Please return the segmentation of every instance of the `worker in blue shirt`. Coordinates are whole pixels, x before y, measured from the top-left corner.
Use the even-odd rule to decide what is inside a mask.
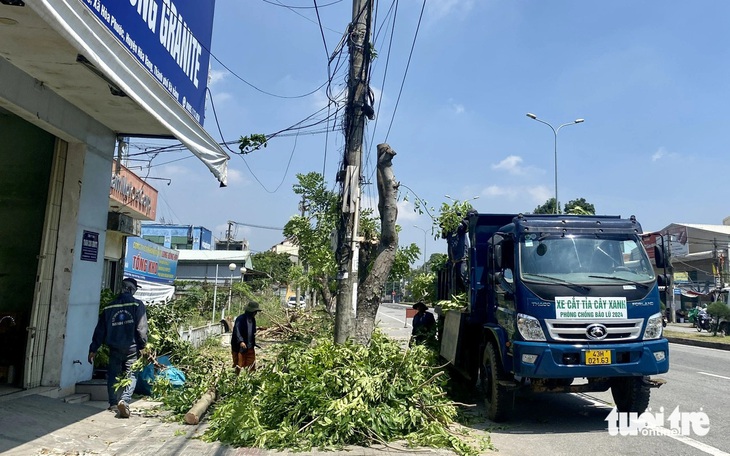
[[[133,297],[139,287],[137,281],[133,278],[125,278],[122,282],[122,290],[118,297],[103,309],[98,320],[89,349],[88,362],[93,364],[96,353],[103,343],[109,347],[109,362],[107,374],[107,385],[109,406],[108,410],[118,410],[118,416],[122,418],[130,418],[129,404],[136,385],[136,373],[130,369],[147,345],[148,331],[148,325],[145,304],[140,300]],[[131,383],[124,387],[120,397],[117,402],[117,391],[113,388],[120,374],[131,379]]]

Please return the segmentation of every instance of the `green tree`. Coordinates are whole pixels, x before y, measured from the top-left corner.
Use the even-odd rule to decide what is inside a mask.
[[[295,215],[286,224],[284,228],[284,235],[299,247],[299,257],[302,263],[307,265],[307,276],[302,275],[297,278],[300,284],[306,283],[320,295],[327,311],[332,313],[334,304],[335,280],[337,269],[334,250],[332,243],[332,235],[336,230],[339,213],[338,208],[338,196],[332,191],[328,190],[323,176],[315,171],[307,174],[297,174],[298,184],[293,187],[294,193],[301,196],[305,209],[304,215]]]
[[[535,208],[532,213],[535,214],[556,214],[556,198],[550,198],[543,204]]]
[[[578,215],[591,215],[595,214],[595,209],[594,205],[586,201],[585,198],[580,198],[569,201],[565,206],[562,213]],[[543,204],[535,208],[532,213],[535,214],[555,214],[556,202],[555,198],[550,198]]]
[[[573,200],[569,201],[565,206],[564,213],[568,214],[585,215],[595,215],[595,208],[593,204],[589,203],[583,198]]]
[[[425,271],[435,272],[441,270],[447,264],[448,258],[446,254],[442,253],[432,253],[426,263]]]
[[[387,280],[389,282],[396,282],[410,275],[411,271],[410,265],[417,259],[421,252],[418,246],[414,242],[408,246],[398,248],[396,252],[395,260]]]
[[[423,272],[418,272],[413,277],[409,283],[408,289],[414,301],[435,302],[436,296],[436,274],[432,272],[425,273]]]
[[[730,308],[726,303],[719,301],[710,303],[707,307],[707,312],[714,320],[713,335],[717,336],[717,332],[719,327],[720,319],[730,319]]]
[[[254,277],[249,283],[252,289],[256,291],[262,290],[267,288],[271,285],[287,285],[291,268],[294,264],[288,254],[269,251],[253,253],[251,260],[253,265]]]
[[[468,212],[473,210],[473,207],[469,201],[452,200],[451,204],[445,202],[441,205],[439,213],[434,222],[435,226],[433,230],[435,234],[434,239],[439,239],[440,237],[444,237],[448,234],[453,232],[462,224],[468,213]]]

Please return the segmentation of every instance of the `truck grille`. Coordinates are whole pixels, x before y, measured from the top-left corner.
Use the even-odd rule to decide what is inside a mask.
[[[639,339],[644,319],[606,320],[587,320],[549,319],[545,321],[551,339],[558,341],[583,342],[624,341],[634,340]],[[607,336],[600,341],[597,341],[589,338],[586,333],[588,326],[598,323],[604,325],[607,331]]]

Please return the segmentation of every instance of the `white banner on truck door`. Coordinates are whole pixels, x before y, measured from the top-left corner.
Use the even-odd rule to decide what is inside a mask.
[[[555,297],[556,319],[627,319],[627,302],[625,297]]]

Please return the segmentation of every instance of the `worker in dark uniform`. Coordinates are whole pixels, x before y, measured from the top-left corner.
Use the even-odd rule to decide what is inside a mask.
[[[412,335],[410,343],[411,345],[415,343],[420,344],[428,344],[435,340],[436,324],[433,314],[427,311],[429,307],[424,303],[420,301],[413,305],[413,309],[418,311],[413,318],[412,325]]]
[[[232,360],[238,374],[243,367],[253,371],[255,362],[255,349],[256,345],[255,341],[256,325],[255,315],[260,311],[260,307],[258,303],[254,301],[250,301],[246,307],[245,312],[237,317],[232,328],[231,342]]]
[[[125,278],[122,282],[122,290],[118,297],[103,309],[98,320],[89,349],[88,361],[93,364],[96,353],[102,344],[106,344],[109,348],[109,362],[107,374],[107,382],[109,410],[117,409],[119,417],[126,418],[130,417],[129,404],[136,385],[136,373],[131,371],[132,364],[140,357],[140,352],[146,348],[148,333],[148,325],[145,304],[140,300],[133,297],[139,287],[135,278]],[[120,374],[131,379],[131,383],[124,388],[117,402],[117,391],[113,388]]]

